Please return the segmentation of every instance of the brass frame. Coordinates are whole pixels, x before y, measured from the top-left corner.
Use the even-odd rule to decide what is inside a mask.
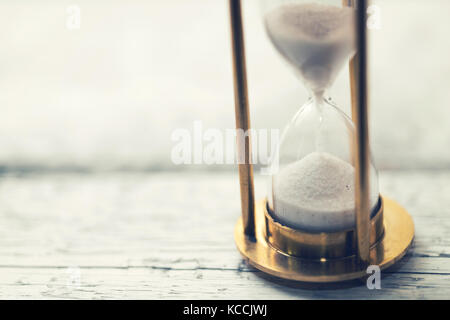
[[[266,202],[263,207],[264,213],[265,230],[264,235],[265,239],[273,248],[286,253],[289,255],[299,257],[306,259],[335,259],[344,258],[353,255],[356,251],[356,236],[354,228],[338,232],[318,233],[312,233],[294,229],[284,225],[276,220],[269,211]],[[380,196],[380,202],[377,212],[370,221],[370,246],[373,247],[381,240],[384,235],[383,215],[383,200]]]
[[[369,191],[369,150],[367,68],[366,0],[342,0],[343,5],[356,7],[357,14],[356,25],[357,53],[350,62],[350,82],[352,102],[352,117],[356,130],[353,153],[355,157],[355,229],[333,233],[309,233],[287,227],[275,221],[268,211],[266,200],[259,202],[255,208],[250,135],[246,136],[245,145],[238,145],[239,170],[242,216],[235,227],[235,241],[240,252],[249,263],[261,271],[281,278],[307,282],[338,282],[364,277],[368,264],[377,265],[383,270],[402,258],[412,243],[414,236],[414,224],[409,214],[395,202],[380,196],[380,211],[370,220]],[[250,125],[244,39],[241,5],[240,0],[229,0],[235,99],[236,129],[250,130]]]
[[[239,219],[236,225],[234,234],[236,243],[239,251],[249,264],[262,271],[273,276],[289,280],[317,283],[328,283],[339,282],[357,279],[367,276],[366,269],[361,267],[357,256],[353,255],[337,259],[307,259],[295,256],[274,248],[265,237],[265,214],[266,200],[257,203],[255,213],[256,230],[255,239],[244,235],[242,218]],[[391,266],[403,257],[412,243],[414,236],[414,225],[411,217],[406,210],[390,199],[382,196],[384,205],[383,218],[384,232],[382,237],[369,251],[372,265],[378,265],[382,271]]]
[[[236,130],[241,129],[250,134],[250,118],[248,102],[248,93],[246,67],[244,38],[240,0],[230,0],[231,33],[233,60],[233,71],[235,102]],[[254,196],[253,168],[251,158],[251,136],[249,134],[245,136],[244,145],[240,145],[242,139],[237,139],[237,144],[239,163],[238,165],[239,171],[242,217],[245,224],[245,235],[254,236],[255,231],[254,214],[254,205],[255,201]]]

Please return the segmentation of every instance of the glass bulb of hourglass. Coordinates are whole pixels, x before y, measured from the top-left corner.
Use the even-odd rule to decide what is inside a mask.
[[[293,68],[311,92],[311,98],[297,113],[283,134],[277,152],[273,159],[269,195],[269,211],[278,221],[293,228],[316,232],[332,232],[353,228],[355,224],[355,198],[354,151],[355,131],[352,121],[325,95],[327,90],[333,83],[337,75],[348,60],[355,52],[354,30],[355,26],[355,9],[342,6],[342,0],[328,1],[266,1],[266,10],[264,16],[265,27],[270,39],[278,51]],[[376,170],[372,163],[370,170],[370,200],[372,212],[376,213],[379,206],[378,180]]]

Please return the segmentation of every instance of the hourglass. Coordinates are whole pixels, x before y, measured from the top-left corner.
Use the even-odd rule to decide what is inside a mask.
[[[299,110],[283,133],[280,143],[272,157],[268,197],[254,205],[253,192],[253,171],[250,161],[250,139],[237,149],[247,161],[239,167],[243,216],[236,226],[235,237],[239,252],[255,267],[269,274],[287,279],[310,282],[338,282],[363,277],[369,265],[376,265],[383,269],[389,267],[403,256],[411,245],[414,235],[414,225],[408,213],[393,201],[379,195],[377,172],[371,160],[368,142],[367,107],[366,1],[337,0],[303,1],[262,0],[265,29],[272,44],[309,90],[311,97]],[[235,83],[237,128],[246,130],[250,128],[247,95],[243,32],[239,0],[230,0]],[[337,107],[327,93],[337,75],[350,58],[352,106],[352,119]]]

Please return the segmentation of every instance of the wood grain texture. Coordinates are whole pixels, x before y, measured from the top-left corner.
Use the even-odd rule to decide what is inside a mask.
[[[0,298],[52,298],[97,299],[117,298],[160,299],[317,299],[321,298],[354,299],[450,299],[450,197],[450,172],[444,171],[409,172],[389,171],[380,175],[381,191],[406,207],[413,216],[416,226],[416,238],[414,247],[395,269],[384,271],[381,290],[368,290],[362,281],[329,288],[309,286],[300,286],[268,278],[244,263],[236,250],[233,239],[233,227],[240,213],[238,174],[222,173],[162,173],[158,174],[118,173],[88,174],[4,175],[0,178]],[[256,176],[256,193],[261,198],[265,192],[264,177]]]

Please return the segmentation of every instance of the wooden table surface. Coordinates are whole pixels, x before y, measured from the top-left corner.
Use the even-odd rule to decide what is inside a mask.
[[[383,273],[382,290],[368,290],[363,282],[352,282],[343,286],[322,287],[300,286],[270,279],[245,264],[236,249],[233,238],[233,227],[240,213],[237,174],[229,172],[186,172],[158,173],[146,172],[94,173],[6,174],[0,177],[0,298],[46,299],[51,298],[95,299],[316,299],[326,298],[347,299],[450,299],[450,202],[449,191],[450,171],[387,171],[380,174],[381,191],[406,207],[413,216],[416,226],[416,238],[414,247],[396,267]],[[265,191],[264,177],[256,176],[257,194],[262,197]]]

